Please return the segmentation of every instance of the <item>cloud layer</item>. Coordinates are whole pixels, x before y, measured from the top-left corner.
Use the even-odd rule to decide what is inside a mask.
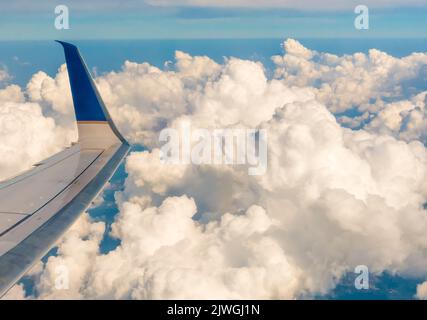
[[[117,0],[95,0],[89,3],[82,0],[76,0],[68,4],[73,9],[88,11],[93,11],[141,9],[146,9],[150,6],[159,7],[192,7],[247,8],[286,8],[308,10],[340,10],[347,9],[352,10],[361,2],[356,0],[349,0],[345,1],[335,0],[328,0],[320,2],[313,0],[298,1],[294,0],[191,0],[136,0],[124,2]],[[1,11],[20,11],[24,8],[31,11],[51,10],[59,3],[55,0],[43,0],[36,7],[31,0],[17,0],[13,2],[5,2],[0,4]],[[426,0],[366,0],[363,4],[373,8],[408,6],[426,6]]]
[[[220,64],[207,57],[195,57],[177,51],[175,64],[162,70],[145,63],[124,62],[123,70],[102,75],[96,81],[116,123],[130,141],[147,146],[147,151],[132,153],[126,160],[127,177],[124,190],[115,194],[119,210],[110,235],[120,239],[120,246],[103,255],[99,249],[105,226],[102,222],[92,222],[86,214],[60,242],[57,256],[49,258],[45,265],[39,264],[33,272],[39,298],[119,298],[123,299],[200,298],[301,298],[329,292],[346,272],[352,271],[356,265],[367,265],[373,273],[387,272],[427,277],[427,216],[423,207],[426,197],[427,150],[424,146],[425,93],[416,86],[406,91],[409,82],[420,81],[427,61],[425,53],[398,59],[377,50],[348,56],[339,56],[311,51],[292,39],[284,43],[285,55],[272,58],[276,65],[275,78],[268,79],[260,62],[229,58]],[[262,128],[268,131],[268,170],[264,176],[248,176],[245,166],[202,165],[175,165],[160,163],[158,134],[165,127],[179,128],[183,121],[190,121],[194,128]],[[20,88],[10,86],[5,96],[29,109],[34,108],[40,122],[46,121],[72,135],[69,95],[59,94],[69,91],[65,68],[61,67],[54,80],[42,72],[34,75],[27,87],[25,100]],[[69,290],[56,290],[57,269],[65,266],[70,273]],[[368,116],[343,118],[341,113],[353,108]],[[24,118],[18,109],[6,109],[9,102],[2,104],[6,114]],[[418,297],[424,297],[423,287],[419,286]],[[22,293],[17,286],[12,293],[16,296]],[[352,120],[360,129],[350,129]]]
[[[330,0],[320,2],[313,0],[298,1],[294,0],[254,0],[250,1],[246,0],[184,0],[147,0],[147,3],[156,6],[168,6],[177,7],[181,6],[198,7],[226,7],[233,8],[237,7],[244,8],[287,8],[312,10],[317,9],[329,10],[346,9],[352,9],[359,5],[361,1],[353,0],[348,1]],[[364,4],[375,8],[382,7],[391,7],[404,5],[407,6],[421,6],[426,4],[426,0],[411,0],[407,1],[395,0],[370,0],[364,2]]]
[[[302,86],[310,86],[316,88],[316,98],[323,103],[333,112],[342,112],[354,108],[361,112],[377,112],[379,107],[374,102],[378,103],[386,99],[401,99],[407,95],[426,88],[427,82],[427,55],[423,53],[415,53],[402,58],[397,58],[375,49],[371,49],[368,54],[361,53],[339,56],[327,53],[318,52],[306,48],[296,41],[291,39],[284,43],[285,56],[273,56],[273,61],[276,65],[275,75],[289,85]]]

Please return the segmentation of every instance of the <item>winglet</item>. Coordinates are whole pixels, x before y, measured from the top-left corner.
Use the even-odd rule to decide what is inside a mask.
[[[75,45],[63,41],[55,40],[63,46],[65,55],[74,106],[76,117],[79,128],[79,140],[83,139],[83,135],[87,135],[88,129],[81,130],[82,126],[86,127],[91,124],[108,124],[115,136],[123,143],[127,143],[115,126],[104,104],[85,63],[78,49]]]

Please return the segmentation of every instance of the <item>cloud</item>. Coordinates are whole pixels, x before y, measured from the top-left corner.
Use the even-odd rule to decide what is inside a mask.
[[[418,299],[425,300],[427,299],[427,281],[423,283],[418,285],[417,287],[416,296]]]
[[[375,49],[371,49],[368,54],[361,53],[339,56],[326,53],[317,52],[304,47],[301,43],[289,38],[283,45],[285,53],[283,56],[271,57],[276,66],[275,71],[275,77],[290,85],[301,87],[312,87],[317,100],[323,103],[336,115],[338,120],[342,125],[356,129],[363,128],[371,132],[386,134],[408,141],[419,140],[426,141],[425,120],[425,97],[427,61],[427,55],[423,53],[415,53],[401,58],[397,58]]]
[[[78,0],[58,2],[57,0],[43,0],[36,4],[30,0],[16,0],[16,1],[7,3],[3,1],[0,5],[1,12],[16,12],[23,11],[24,7],[26,12],[52,11],[52,15],[56,6],[62,4],[66,5],[73,10],[84,11],[105,11],[118,10],[141,9],[148,8],[144,0],[132,0],[125,2],[117,0],[109,0],[105,1],[101,0],[94,0],[89,3],[83,0]]]
[[[52,78],[42,71],[40,71],[33,75],[26,87],[26,92],[30,101],[40,103],[44,106],[46,110],[61,115],[70,115],[71,120],[73,117],[73,107],[71,93],[66,66],[64,63],[58,70],[56,77]]]
[[[259,235],[270,226],[271,222],[263,209],[256,206],[251,207],[244,216],[238,217],[230,214],[224,215],[220,223],[212,223],[204,227],[193,220],[192,216],[197,212],[194,200],[184,196],[179,197],[167,197],[159,207],[144,207],[139,204],[127,202],[123,204],[121,216],[113,227],[113,233],[121,239],[121,246],[110,254],[93,257],[88,261],[86,255],[62,252],[59,257],[51,258],[47,265],[50,270],[59,264],[69,266],[70,274],[81,276],[73,281],[81,292],[63,291],[60,297],[54,288],[42,290],[40,298],[61,297],[85,298],[89,297],[106,298],[157,299],[162,298],[192,298],[196,295],[200,298],[234,298],[256,296],[272,296],[272,292],[277,291],[280,296],[292,297],[296,283],[292,277],[295,272],[286,260],[279,247],[268,239],[261,239]],[[87,252],[88,247],[87,243],[70,243],[70,239],[65,239],[61,247],[73,247],[76,252]],[[55,282],[55,274],[51,272],[43,272],[43,284]],[[246,268],[238,267],[248,259],[252,260]],[[240,250],[245,250],[239,255],[235,255]],[[244,240],[243,244],[235,240]],[[243,285],[247,291],[241,291]],[[141,229],[148,231],[141,233]]]
[[[97,83],[117,125],[132,142],[138,142],[150,147],[158,145],[158,134],[160,130],[166,127],[174,126],[173,121],[177,122],[181,116],[191,115],[192,124],[202,127],[227,127],[240,123],[251,128],[263,121],[271,118],[275,109],[286,103],[299,99],[305,100],[310,99],[314,96],[310,88],[289,88],[277,80],[267,81],[262,64],[253,61],[228,58],[222,67],[208,57],[192,57],[182,52],[176,51],[176,63],[171,70],[163,71],[146,63],[140,64],[129,62],[125,62],[121,73],[111,72],[102,77],[97,79]]]
[[[25,98],[25,94],[18,85],[10,85],[0,90],[0,131],[2,138],[0,145],[0,153],[2,156],[0,159],[0,179],[5,179],[31,167],[35,163],[49,156],[69,144],[75,136],[73,128],[58,125],[53,118],[44,115],[42,105]]]
[[[73,226],[62,239],[58,251],[59,257],[51,256],[42,270],[41,268],[42,273],[36,274],[38,278],[38,285],[37,289],[42,292],[41,296],[46,299],[78,299],[83,297],[79,293],[79,284],[85,281],[85,277],[92,269],[92,262],[94,258],[99,252],[99,246],[105,230],[105,222],[91,222],[87,214],[84,214]],[[60,275],[64,275],[64,280],[59,282],[58,278]]]
[[[368,54],[361,53],[339,56],[327,53],[321,53],[305,48],[301,43],[289,38],[283,45],[285,52],[284,56],[275,56],[271,58],[276,65],[275,76],[283,81],[288,85],[293,85],[302,87],[309,86],[316,88],[316,98],[327,106],[333,113],[341,113],[351,109],[356,109],[361,113],[376,113],[379,107],[374,102],[380,103],[386,99],[392,99],[399,100],[404,98],[410,91],[417,92],[424,90],[426,85],[425,76],[427,65],[427,53],[414,53],[402,58],[397,58],[375,49],[371,49]]]
[[[386,104],[382,103],[379,112],[371,116],[371,121],[365,126],[369,130],[374,131],[395,136],[403,140],[409,141],[416,140],[427,141],[427,135],[426,108],[426,96],[427,92],[423,92],[407,100],[402,100],[395,102]]]
[[[89,3],[82,0],[75,0],[73,1],[65,1],[64,3],[74,10],[88,11],[135,10],[139,9],[143,10],[152,7],[184,7],[207,8],[249,8],[253,9],[264,8],[280,8],[291,9],[314,10],[330,10],[334,11],[347,9],[352,10],[361,3],[356,0],[345,1],[335,0],[329,0],[321,2],[313,0],[298,1],[294,0],[232,0],[228,1],[222,0],[132,0],[125,2],[117,0],[95,0]],[[3,12],[12,11],[21,11],[23,7],[28,11],[40,11],[53,10],[58,3],[56,0],[45,0],[35,5],[31,0],[17,0],[13,2],[5,2],[0,4],[0,8]],[[423,6],[426,4],[426,0],[368,0],[363,3],[373,8],[393,7],[406,6],[404,7]]]
[[[287,0],[257,0],[253,1],[245,0],[233,0],[229,1],[221,0],[159,0],[147,0],[147,3],[156,6],[168,6],[177,7],[181,6],[198,7],[228,7],[233,8],[237,7],[246,8],[289,8],[313,10],[315,9],[332,10],[354,8],[361,3],[355,0],[348,1],[330,0],[320,2],[312,0],[305,1]],[[394,0],[371,0],[364,3],[364,4],[375,8],[380,7],[409,6],[418,6],[427,4],[424,0],[412,0],[408,1]]]

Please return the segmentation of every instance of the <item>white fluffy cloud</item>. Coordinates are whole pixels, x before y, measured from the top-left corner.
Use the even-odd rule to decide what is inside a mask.
[[[72,141],[75,137],[75,133],[72,126],[62,126],[52,117],[47,115],[47,110],[43,106],[42,101],[32,99],[30,93],[30,98],[25,97],[25,93],[18,85],[9,85],[0,90],[0,131],[2,138],[0,145],[0,179],[5,179],[31,167],[31,165],[45,158],[58,151]],[[29,84],[37,77],[37,73]]]
[[[112,236],[121,240],[120,245],[109,253],[100,254],[99,247],[104,230],[104,224],[92,222],[86,216],[60,241],[58,255],[33,272],[39,298],[282,298],[308,297],[330,291],[344,274],[358,265],[366,265],[375,273],[386,271],[411,276],[427,276],[427,216],[423,207],[427,193],[427,151],[422,142],[425,101],[425,93],[417,92],[399,101],[387,103],[382,100],[404,91],[404,82],[417,79],[425,63],[425,54],[414,54],[401,60],[372,49],[368,55],[358,54],[340,57],[317,53],[292,40],[285,41],[286,55],[273,58],[277,65],[276,77],[268,80],[262,65],[258,62],[230,58],[219,64],[206,57],[193,57],[177,51],[175,65],[162,70],[145,63],[126,62],[120,72],[111,72],[95,80],[120,130],[133,142],[144,144],[150,150],[132,153],[126,160],[127,177],[124,191],[115,194],[120,211],[112,227]],[[158,134],[165,127],[177,127],[184,120],[199,128],[262,128],[268,131],[268,168],[265,175],[250,177],[242,166],[205,165],[201,166],[164,164],[160,162]],[[67,118],[67,98],[50,92],[49,88],[65,90],[64,68],[53,80],[41,72],[34,76],[26,89],[31,103]],[[371,113],[363,130],[345,129],[331,112],[346,110],[349,103]],[[56,290],[57,267],[68,267],[70,290]],[[373,104],[372,97],[380,97]]]
[[[416,296],[418,299],[427,300],[427,281],[423,283],[418,285],[417,288]]]
[[[73,110],[72,99],[66,66],[64,63],[58,70],[56,77],[52,78],[42,71],[35,73],[27,85],[26,92],[30,100],[34,102],[39,102],[60,114],[73,114]]]
[[[50,257],[41,274],[35,274],[38,278],[38,288],[42,293],[43,298],[67,299],[66,298],[78,299],[83,297],[79,293],[79,287],[81,283],[85,281],[85,277],[92,271],[92,264],[94,257],[98,254],[99,248],[105,229],[105,224],[102,222],[91,222],[87,214],[84,214],[66,234],[61,241],[58,252],[59,258],[54,256]],[[64,277],[64,281],[59,282],[58,277],[62,272]],[[64,290],[57,290],[58,288]]]
[[[425,119],[426,115],[426,92],[423,92],[414,96],[408,100],[402,100],[386,104],[382,103],[379,111],[375,114],[371,116],[371,121],[366,125],[366,129],[384,134],[392,135],[406,141],[419,140],[425,142],[427,137],[427,124]]]
[[[316,88],[316,98],[323,103],[333,112],[343,112],[352,108],[356,108],[361,112],[378,112],[378,107],[372,101],[385,99],[401,99],[411,91],[421,88],[424,90],[427,83],[427,53],[415,53],[402,58],[397,58],[375,49],[371,49],[368,54],[361,53],[339,56],[327,53],[323,53],[308,49],[298,42],[289,38],[284,44],[285,55],[281,56],[273,56],[273,61],[276,65],[275,75],[289,85],[304,86],[311,86]]]

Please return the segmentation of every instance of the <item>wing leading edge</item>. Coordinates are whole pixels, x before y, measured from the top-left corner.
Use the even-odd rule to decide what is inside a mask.
[[[63,234],[89,206],[93,200],[102,190],[130,149],[129,145],[116,128],[99,94],[91,76],[77,48],[71,44],[58,41],[63,46],[68,70],[79,135],[78,142],[71,147],[37,164],[33,169],[0,184],[0,298],[31,268],[34,263],[41,259]]]

